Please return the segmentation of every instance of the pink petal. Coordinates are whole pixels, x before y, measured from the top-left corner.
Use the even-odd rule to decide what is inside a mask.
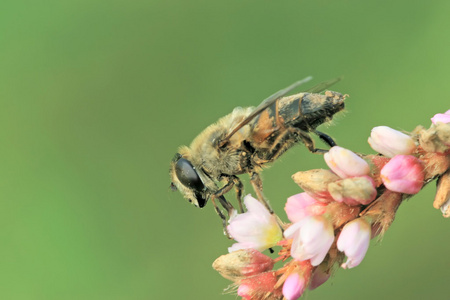
[[[382,169],[380,173],[380,176],[387,189],[396,192],[408,194],[415,194],[419,192],[423,186],[424,174],[424,167],[422,162],[416,157],[408,155],[397,155],[388,162]]]
[[[443,114],[440,113],[433,116],[433,118],[431,118],[432,123],[436,125],[438,122],[445,123],[450,123],[450,110],[449,110]]]
[[[288,300],[295,300],[301,297],[305,288],[305,279],[302,277],[297,273],[291,273],[287,278],[283,285],[283,287],[282,292],[284,297]]]
[[[285,210],[290,221],[294,223],[299,221],[307,216],[315,215],[319,215],[325,213],[327,204],[318,201],[306,193],[302,193],[294,195],[288,198],[285,208]]]

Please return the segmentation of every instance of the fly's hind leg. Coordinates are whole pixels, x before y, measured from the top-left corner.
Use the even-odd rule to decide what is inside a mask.
[[[318,153],[323,154],[328,152],[328,150],[317,148],[316,149],[315,144],[313,140],[307,132],[297,128],[290,128],[290,130],[293,130],[298,135],[302,142],[303,142],[310,152],[314,153]],[[324,133],[323,136],[326,136]],[[319,136],[319,137],[323,138],[320,136]]]
[[[336,146],[336,142],[328,135],[322,132],[316,130],[312,130],[312,132],[318,136],[322,141],[331,147]]]

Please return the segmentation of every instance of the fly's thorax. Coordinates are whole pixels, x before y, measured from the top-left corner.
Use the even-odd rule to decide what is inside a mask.
[[[220,143],[229,132],[238,125],[252,112],[253,108],[246,108],[236,107],[233,112],[222,118],[217,122],[209,126],[194,139],[189,148],[184,149],[188,149],[190,160],[194,165],[203,170],[208,176],[214,180],[219,180],[223,174],[228,174],[232,175],[244,173],[245,158],[246,154],[242,146],[244,141],[248,138],[249,130],[249,126],[244,126],[239,130],[223,145]]]

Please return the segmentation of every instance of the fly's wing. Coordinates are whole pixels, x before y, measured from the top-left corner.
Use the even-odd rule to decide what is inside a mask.
[[[311,80],[313,78],[310,76],[298,81],[266,98],[251,114],[234,128],[224,139],[219,142],[219,148],[226,144],[229,139],[240,129],[247,124],[258,115],[268,107],[275,103],[278,99],[282,97],[297,87]],[[307,92],[312,93],[318,93],[324,90],[330,86],[341,80],[341,78],[336,78],[331,80],[320,83],[305,91]]]
[[[343,77],[339,77],[326,81],[322,82],[316,85],[305,91],[305,92],[310,93],[319,93],[325,90],[329,87],[340,81],[342,78]]]

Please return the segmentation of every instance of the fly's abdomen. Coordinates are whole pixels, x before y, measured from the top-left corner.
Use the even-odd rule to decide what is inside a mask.
[[[340,111],[344,108],[344,102],[345,96],[339,93],[330,91],[326,91],[323,95],[314,93],[301,93],[280,99],[267,108],[256,117],[251,124],[251,130],[250,139],[252,143],[257,148],[270,148],[278,137],[282,134],[286,134],[286,129],[290,127],[294,127],[307,132],[325,122],[330,121],[334,114]]]

